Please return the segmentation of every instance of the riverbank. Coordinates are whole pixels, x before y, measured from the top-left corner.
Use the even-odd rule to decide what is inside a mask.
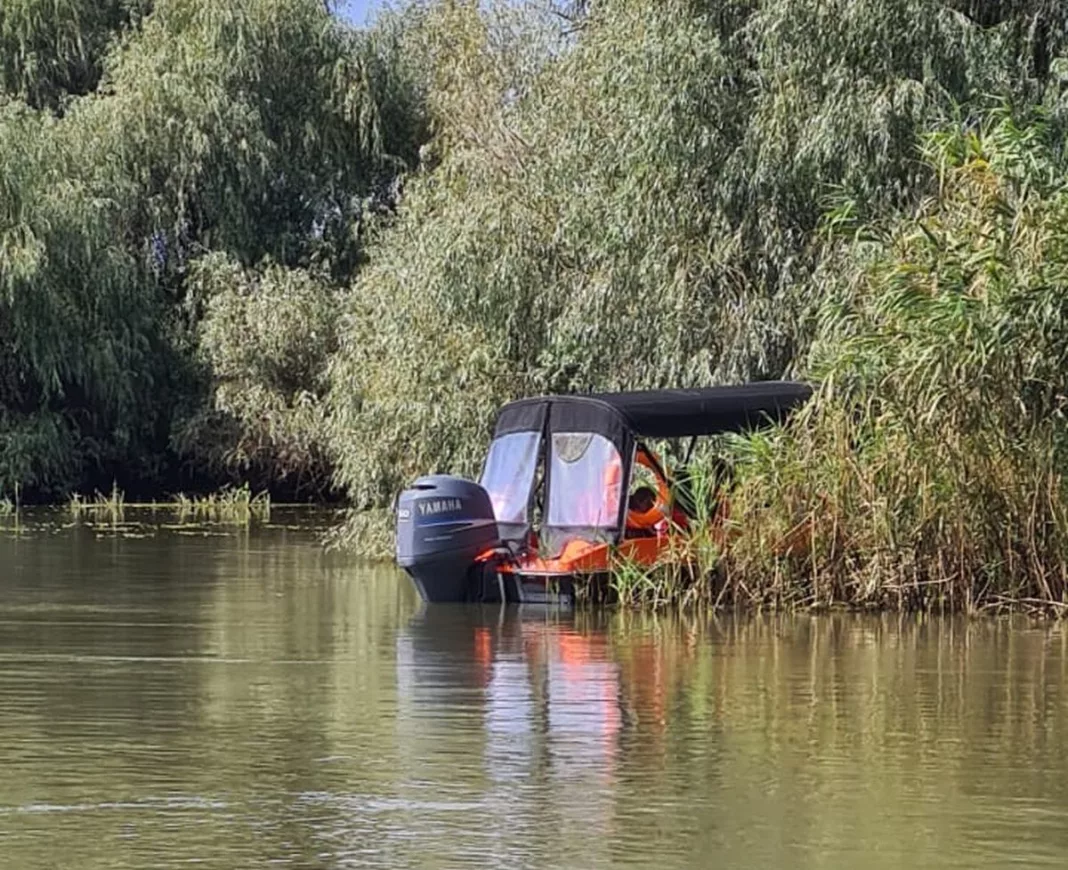
[[[369,556],[391,554],[389,503],[414,477],[432,471],[477,474],[494,411],[519,395],[698,385],[789,377],[821,385],[791,427],[733,443],[726,548],[704,533],[679,544],[652,579],[631,566],[618,566],[615,583],[623,601],[750,607],[862,607],[975,611],[1014,602],[1058,609],[1068,600],[1068,157],[1068,110],[1051,67],[1030,65],[1029,39],[1062,52],[1065,38],[1022,18],[998,33],[926,4],[825,22],[820,3],[771,0],[742,17],[701,15],[690,3],[625,1],[591,8],[572,40],[532,19],[493,18],[474,4],[433,3],[387,19],[379,31],[351,35],[310,0],[252,4],[230,28],[201,0],[177,16],[163,3],[90,39],[109,86],[32,99],[23,89],[0,97],[0,146],[6,143],[16,208],[0,221],[9,268],[0,269],[0,323],[13,337],[0,351],[0,498],[69,502],[71,513],[121,509],[120,496],[69,497],[112,482],[141,500],[164,490],[246,483],[243,496],[187,500],[186,510],[255,521],[254,491],[288,500],[337,498],[355,510],[330,541]],[[187,143],[143,134],[170,125],[201,130],[212,161]],[[227,116],[258,119],[247,151],[233,147]],[[154,104],[157,57],[168,81],[192,83],[166,104]],[[316,86],[307,101],[278,101],[294,81]],[[189,71],[180,58],[215,57]]]
[[[674,544],[653,567],[617,561],[594,605],[580,584],[577,604],[580,611],[603,609],[654,613],[663,611],[714,612],[820,612],[836,610],[893,613],[911,612],[985,614],[1021,613],[1058,618],[1068,615],[1068,602],[1054,598],[1055,580],[1048,593],[1027,570],[999,576],[989,571],[968,576],[968,564],[942,558],[937,564],[947,571],[942,577],[924,579],[916,552],[905,549],[871,561],[848,537],[852,523],[808,516],[790,526],[747,531],[736,517],[719,526],[700,525],[697,533],[679,532]],[[314,516],[320,550],[393,569],[393,533],[388,511],[354,512],[337,506],[273,503],[267,495],[252,496],[247,490],[230,490],[204,497],[180,497],[149,503],[126,502],[121,493],[73,498],[66,505],[22,507],[0,503],[1,528],[15,535],[40,526],[80,526],[99,534],[141,537],[164,530],[230,529],[236,531],[291,524],[294,518]],[[826,531],[837,526],[835,548],[827,548]],[[395,568],[396,583],[407,585],[407,579]],[[902,574],[901,565],[913,566],[912,573]],[[743,486],[734,495],[739,499],[745,491]]]

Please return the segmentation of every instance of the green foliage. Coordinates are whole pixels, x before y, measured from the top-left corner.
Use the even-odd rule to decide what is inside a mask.
[[[1064,373],[1068,358],[1068,174],[1061,136],[1040,120],[1022,127],[1000,115],[979,131],[950,130],[927,138],[926,158],[940,180],[938,190],[912,213],[890,224],[879,241],[854,243],[855,267],[845,273],[825,302],[810,368],[823,384],[817,400],[790,435],[755,444],[746,458],[736,517],[741,535],[730,551],[734,575],[773,577],[758,593],[824,604],[838,602],[972,608],[1006,599],[1063,603],[1068,592],[1068,516],[1064,475],[1068,465]],[[792,554],[780,543],[793,537]]]
[[[154,422],[145,394],[152,388],[153,375],[168,358],[155,330],[157,299],[138,284],[134,255],[114,242],[121,215],[114,201],[94,195],[76,171],[72,155],[57,142],[60,123],[10,104],[0,111],[0,153],[5,154],[5,172],[0,203],[0,329],[6,339],[0,357],[0,483],[5,489],[18,482],[35,491],[49,492],[56,481],[76,479],[84,465],[123,454]]]
[[[95,89],[100,77],[103,61],[110,43],[128,28],[135,26],[152,5],[148,0],[6,0],[0,8],[0,93],[20,98],[36,108],[58,109],[65,97],[86,94]]]
[[[326,364],[336,345],[336,292],[304,270],[268,265],[257,271],[246,270],[218,253],[195,261],[189,284],[194,295],[203,301],[205,312],[199,327],[201,360],[215,383],[213,400],[177,430],[180,453],[193,457],[197,465],[220,474],[236,469],[262,486],[284,486],[297,496],[323,497],[330,489],[332,467],[322,442]]]
[[[573,44],[555,47],[548,62],[515,64],[473,2],[434,5],[417,32],[428,69],[436,168],[409,182],[399,223],[372,246],[372,264],[354,283],[333,374],[332,420],[341,481],[359,504],[381,503],[414,473],[448,469],[469,474],[477,468],[493,407],[518,394],[582,389],[696,384],[784,374],[807,349],[823,284],[838,267],[839,250],[819,233],[822,215],[832,206],[840,224],[858,225],[919,200],[935,181],[931,167],[916,158],[920,133],[956,117],[972,118],[996,93],[1013,102],[1046,100],[1050,71],[1036,68],[1025,51],[1032,6],[1005,7],[1006,26],[984,27],[932,0],[665,2],[605,0],[590,4]],[[1062,30],[1044,29],[1047,51],[1060,52]]]
[[[61,117],[34,110],[19,98],[0,104],[0,334],[0,490],[22,482],[31,496],[50,497],[115,479],[124,487],[156,488],[177,482],[178,466],[170,445],[188,442],[189,420],[218,410],[236,421],[236,432],[210,458],[235,458],[197,467],[194,478],[216,469],[234,477],[252,462],[245,447],[269,428],[280,479],[298,465],[322,466],[317,455],[290,460],[294,427],[242,413],[262,401],[264,413],[285,415],[303,400],[295,389],[278,389],[278,370],[293,363],[285,378],[313,397],[324,346],[312,345],[264,367],[263,354],[288,352],[308,335],[264,338],[248,348],[237,324],[256,318],[289,292],[284,269],[292,270],[299,298],[287,311],[295,318],[330,305],[333,285],[347,281],[361,261],[367,216],[391,208],[390,181],[417,156],[426,124],[411,74],[392,61],[389,41],[345,29],[314,0],[158,0],[134,17],[132,4],[117,5],[139,24],[103,52],[107,3],[92,14],[77,5],[22,1],[5,5],[0,24],[28,46],[35,38],[59,52],[50,69],[77,62],[79,71],[48,78],[17,52],[12,75],[36,82],[8,87],[34,104],[53,102],[59,90],[85,94],[64,103]],[[203,277],[228,266],[250,272],[244,291],[267,294],[271,301],[237,300]],[[53,46],[47,21],[78,34]],[[64,23],[48,15],[52,4],[70,11]],[[93,90],[86,64],[102,72]],[[250,395],[235,398],[237,378]]]

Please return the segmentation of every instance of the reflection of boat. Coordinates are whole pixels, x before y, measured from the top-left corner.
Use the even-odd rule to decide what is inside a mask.
[[[651,439],[691,438],[747,429],[783,419],[811,393],[803,384],[768,382],[729,387],[532,398],[514,402],[501,409],[479,483],[442,475],[421,478],[398,498],[397,558],[425,600],[434,602],[497,601],[523,602],[572,597],[576,581],[605,575],[613,553],[646,565],[654,564],[667,548],[674,531],[687,528],[700,514],[685,486],[685,471],[668,472],[647,442]]]
[[[503,777],[532,758],[537,746],[548,747],[564,773],[568,767],[593,768],[601,775],[610,770],[622,725],[620,672],[603,631],[578,630],[568,615],[546,620],[544,613],[524,614],[517,608],[430,608],[414,618],[398,638],[398,687],[405,715],[424,723],[448,719],[479,720],[487,738],[492,770]]]
[[[599,866],[610,866],[617,837],[616,818],[620,792],[613,786],[620,769],[625,718],[621,709],[620,672],[603,626],[591,630],[576,626],[572,613],[547,614],[545,608],[428,608],[399,631],[397,639],[397,717],[392,729],[404,792],[434,808],[457,804],[463,807],[449,822],[465,829],[474,824],[497,865],[531,866],[538,834],[550,829],[558,840],[582,842],[584,858]]]

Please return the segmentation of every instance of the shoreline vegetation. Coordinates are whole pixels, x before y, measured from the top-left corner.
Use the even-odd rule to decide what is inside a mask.
[[[519,395],[803,378],[819,388],[791,426],[727,444],[720,458],[732,467],[725,541],[699,533],[652,573],[621,564],[613,582],[625,606],[836,607],[986,611],[1011,606],[1059,615],[1068,608],[1068,157],[1068,8],[1051,0],[870,0],[831,5],[822,0],[498,0],[414,0],[356,30],[316,0],[26,0],[0,9],[0,514],[28,504],[66,504],[73,515],[102,515],[173,492],[220,493],[175,502],[191,516],[252,518],[282,501],[346,505],[352,518],[330,541],[380,556],[389,540],[388,504],[414,476],[437,471],[476,475],[496,408]]]

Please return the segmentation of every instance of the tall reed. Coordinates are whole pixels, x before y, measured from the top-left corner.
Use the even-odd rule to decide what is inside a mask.
[[[1068,601],[1068,505],[1064,375],[1068,344],[1068,178],[1059,138],[1040,116],[1024,126],[1001,114],[977,132],[949,131],[928,137],[924,155],[941,180],[938,189],[918,210],[886,227],[882,238],[851,243],[856,266],[824,306],[810,367],[822,385],[813,403],[790,430],[751,440],[741,456],[742,482],[734,496],[737,536],[725,566],[736,599],[977,611],[1011,604],[1061,610]]]

